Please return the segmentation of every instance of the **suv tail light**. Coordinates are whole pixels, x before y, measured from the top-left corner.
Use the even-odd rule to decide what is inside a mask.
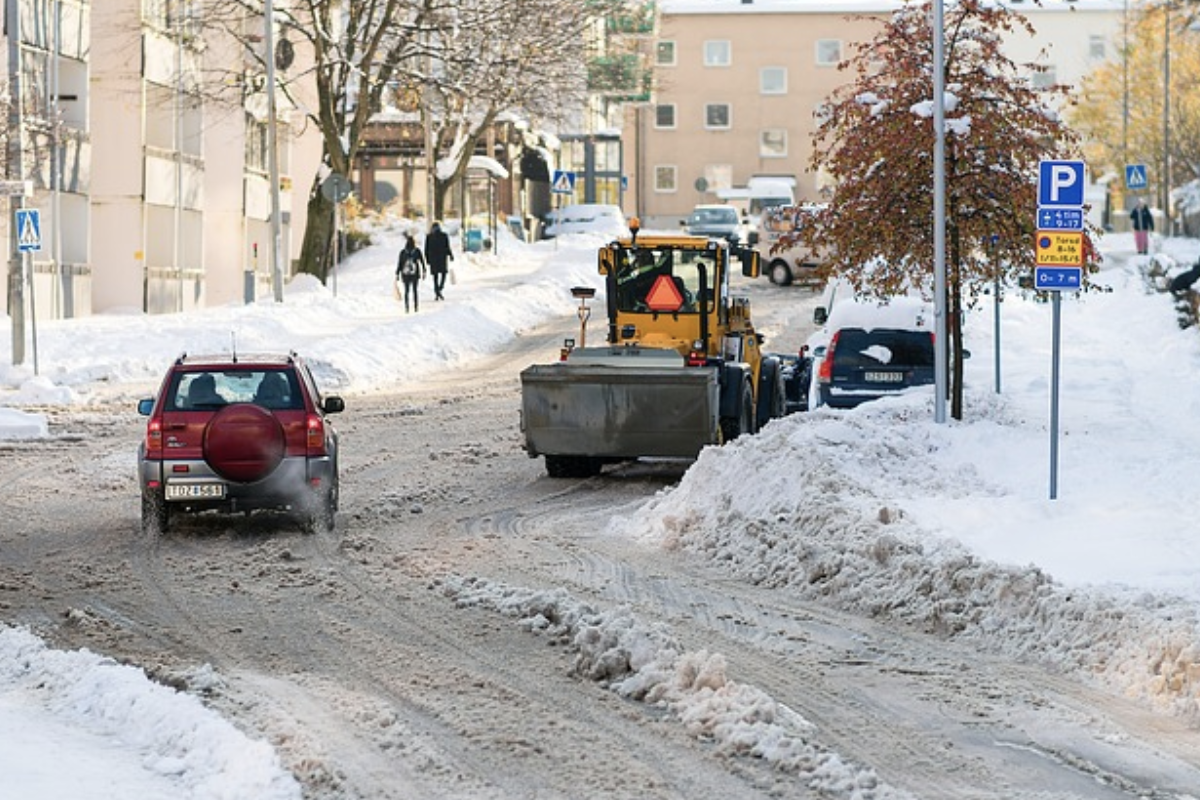
[[[835,332],[828,345],[825,353],[818,370],[818,381],[828,383],[832,381],[833,361],[836,347],[841,331]]]
[[[306,445],[309,456],[318,456],[326,454],[325,445],[325,432],[322,418],[316,414],[308,414],[306,420]]]
[[[145,440],[145,450],[147,458],[158,459],[162,459],[163,447],[162,422],[161,417],[151,418],[147,425]]]

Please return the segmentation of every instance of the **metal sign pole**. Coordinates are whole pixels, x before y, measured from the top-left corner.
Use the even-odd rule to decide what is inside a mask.
[[[34,376],[39,375],[37,339],[36,306],[34,284],[34,276],[32,256],[31,253],[28,258],[23,259],[23,269],[27,270],[31,334]]]
[[[1059,409],[1059,386],[1061,307],[1061,292],[1054,291],[1052,295],[1052,355],[1051,378],[1050,433],[1050,468],[1049,499],[1053,500],[1057,498]]]

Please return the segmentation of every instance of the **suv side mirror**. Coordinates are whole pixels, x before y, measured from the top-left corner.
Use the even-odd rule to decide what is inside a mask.
[[[814,323],[818,325],[824,325],[828,319],[828,311],[823,307],[818,307],[814,309],[813,318]]]
[[[154,403],[154,398],[145,398],[138,401],[137,409],[139,414],[143,416],[147,416],[151,415]]]
[[[339,396],[326,396],[323,401],[322,408],[323,412],[327,414],[338,413],[344,411],[345,406],[343,398]]]

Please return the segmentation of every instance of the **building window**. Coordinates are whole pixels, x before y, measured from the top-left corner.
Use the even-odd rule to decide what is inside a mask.
[[[162,30],[168,31],[177,30],[181,24],[193,24],[198,17],[196,3],[192,0],[145,0],[143,7],[143,17],[144,21]]]
[[[705,105],[705,127],[708,129],[729,129],[731,126],[731,108],[729,104],[725,103],[713,103]]]
[[[816,64],[819,66],[836,66],[842,60],[842,42],[839,40],[825,39],[816,41]]]
[[[245,114],[245,165],[247,169],[256,170],[266,172],[268,168],[268,126],[265,121],[261,121],[251,114]]]
[[[657,66],[676,66],[676,42],[669,40],[657,41],[655,55],[655,62]]]
[[[1036,90],[1042,90],[1052,88],[1057,82],[1056,68],[1052,65],[1047,65],[1044,70],[1033,73],[1031,81],[1032,88]]]
[[[764,95],[779,95],[786,94],[787,90],[787,70],[783,67],[765,67],[760,70],[760,93]]]
[[[1106,37],[1099,35],[1091,35],[1089,39],[1089,58],[1094,61],[1104,61],[1107,57],[1107,48]]]
[[[659,104],[655,106],[655,123],[654,127],[658,129],[674,129],[676,126],[676,108],[674,104]]]
[[[731,42],[728,40],[709,40],[704,43],[704,65],[708,67],[728,67],[731,63]]]
[[[787,130],[782,128],[770,128],[760,131],[760,158],[783,158],[788,156],[788,145]]]
[[[656,165],[654,168],[654,191],[660,193],[673,193],[677,191],[677,167],[673,165]]]

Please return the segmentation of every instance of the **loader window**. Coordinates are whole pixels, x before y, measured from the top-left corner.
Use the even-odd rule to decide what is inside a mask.
[[[704,290],[709,298],[713,296],[711,287],[714,271],[709,258],[705,272],[707,287],[701,285],[699,265],[706,262],[707,252],[681,251],[670,248],[655,249],[647,248],[635,248],[626,252],[620,262],[617,278],[617,306],[619,311],[645,313],[651,310],[647,298],[659,276],[670,276],[683,298],[683,302],[678,311],[682,313],[696,313],[699,309],[699,301]]]

